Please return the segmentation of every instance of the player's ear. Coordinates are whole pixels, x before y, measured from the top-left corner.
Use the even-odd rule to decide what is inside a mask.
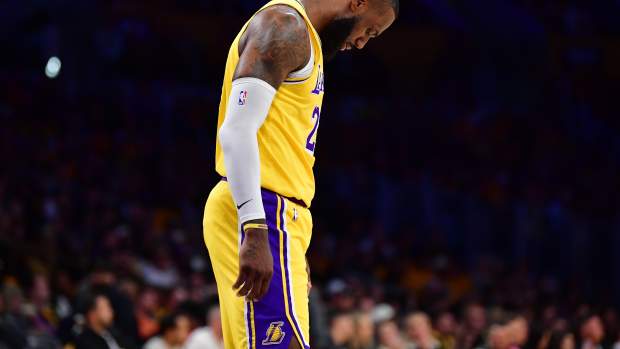
[[[367,9],[369,4],[368,3],[369,0],[351,0],[350,7],[351,11],[355,14],[359,14],[363,12]]]

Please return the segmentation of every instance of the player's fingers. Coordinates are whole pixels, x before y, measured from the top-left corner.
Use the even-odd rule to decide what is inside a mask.
[[[260,277],[258,277],[253,280],[253,284],[251,289],[248,293],[247,298],[253,301],[257,301],[261,298],[259,296],[262,282]]]
[[[256,287],[256,291],[254,294],[254,300],[259,300],[266,295],[267,292],[270,284],[271,276],[269,275],[263,275],[258,281],[256,284],[257,288]]]
[[[243,297],[248,295],[250,291],[254,286],[256,275],[254,272],[250,271],[246,274],[246,278],[244,283],[238,291],[237,294],[239,297]]]
[[[241,287],[245,282],[247,278],[247,270],[243,268],[241,268],[237,279],[233,285],[232,287],[234,291],[235,290]]]

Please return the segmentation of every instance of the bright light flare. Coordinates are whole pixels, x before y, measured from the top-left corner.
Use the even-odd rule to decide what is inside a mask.
[[[49,59],[45,68],[45,74],[48,78],[53,79],[57,77],[61,69],[61,62],[59,58],[55,56],[54,56],[50,58]]]

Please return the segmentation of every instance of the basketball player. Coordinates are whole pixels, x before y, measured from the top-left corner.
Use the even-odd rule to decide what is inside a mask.
[[[331,57],[340,50],[362,49],[371,38],[379,36],[393,23],[398,13],[398,0],[273,0],[265,5],[245,24],[233,42],[228,55],[219,110],[216,152],[216,169],[223,179],[212,189],[206,204],[203,225],[205,242],[208,249],[218,287],[225,347],[229,349],[253,348],[309,348],[308,279],[305,256],[311,237],[312,223],[309,207],[314,194],[313,163],[324,88],[324,57]]]

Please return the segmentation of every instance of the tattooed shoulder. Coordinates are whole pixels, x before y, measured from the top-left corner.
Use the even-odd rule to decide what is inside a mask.
[[[308,30],[305,22],[301,15],[293,8],[283,5],[275,5],[260,12],[254,17],[240,41],[239,47],[240,57],[234,78],[249,77],[254,77],[262,79],[277,88],[290,72],[300,69],[307,63],[310,56],[310,46]]]

